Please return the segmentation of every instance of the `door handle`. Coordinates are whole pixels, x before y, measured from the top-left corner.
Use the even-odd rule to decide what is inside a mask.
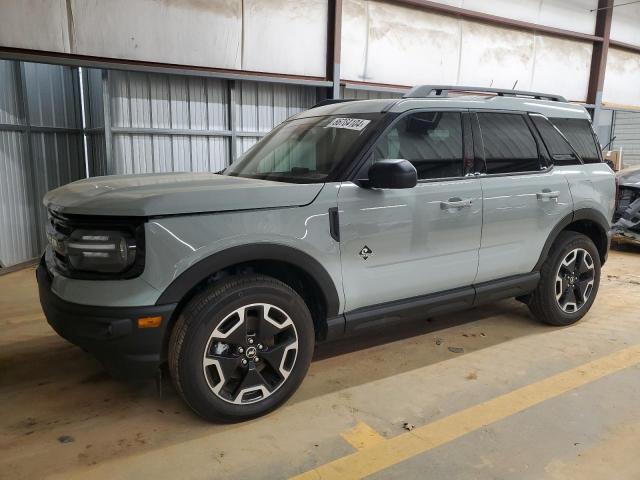
[[[546,189],[541,192],[537,192],[536,196],[538,200],[544,200],[542,201],[553,199],[558,199],[561,192],[557,191],[551,191],[547,189]]]
[[[440,206],[442,210],[453,209],[459,209],[464,208],[471,207],[472,203],[472,199],[462,199],[458,197],[454,197],[446,201],[441,201]]]

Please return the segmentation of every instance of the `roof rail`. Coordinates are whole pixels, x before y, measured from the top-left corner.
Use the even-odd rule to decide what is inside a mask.
[[[461,92],[492,93],[499,96],[530,97],[536,99],[564,102],[568,101],[563,96],[552,94],[548,94],[536,92],[495,88],[481,87],[458,86],[438,85],[419,85],[414,87],[402,97],[405,98],[420,98],[437,96],[440,97],[447,97],[450,91]]]

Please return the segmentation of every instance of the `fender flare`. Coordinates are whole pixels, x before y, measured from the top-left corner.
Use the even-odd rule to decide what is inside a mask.
[[[533,270],[534,271],[539,271],[544,263],[553,244],[558,236],[567,226],[576,221],[583,220],[589,220],[593,222],[600,228],[602,233],[607,237],[610,229],[610,223],[601,212],[593,208],[583,208],[574,211],[561,219],[552,230],[545,243],[539,258]],[[604,257],[606,260],[606,251]]]
[[[162,293],[155,304],[159,305],[180,302],[188,292],[208,277],[217,272],[231,266],[242,263],[259,260],[279,261],[297,267],[316,281],[326,302],[328,318],[338,314],[340,302],[337,288],[331,277],[324,267],[313,257],[295,248],[277,244],[259,243],[232,247],[213,254],[201,260],[178,275]]]

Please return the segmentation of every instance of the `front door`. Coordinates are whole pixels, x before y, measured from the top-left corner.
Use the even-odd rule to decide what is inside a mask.
[[[340,228],[340,244],[346,311],[392,302],[471,285],[476,277],[482,218],[482,196],[480,179],[471,175],[465,176],[472,167],[466,162],[472,154],[472,141],[462,123],[467,121],[467,113],[453,111],[409,113],[397,119],[375,144],[371,161],[401,158],[408,160],[417,168],[418,185],[409,189],[369,189],[347,181],[341,185],[338,197]],[[366,167],[361,176],[366,176]]]

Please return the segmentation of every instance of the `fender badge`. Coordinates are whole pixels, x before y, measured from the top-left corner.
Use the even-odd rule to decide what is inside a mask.
[[[366,260],[372,255],[373,251],[366,245],[360,250],[359,255],[364,259],[362,260]]]

